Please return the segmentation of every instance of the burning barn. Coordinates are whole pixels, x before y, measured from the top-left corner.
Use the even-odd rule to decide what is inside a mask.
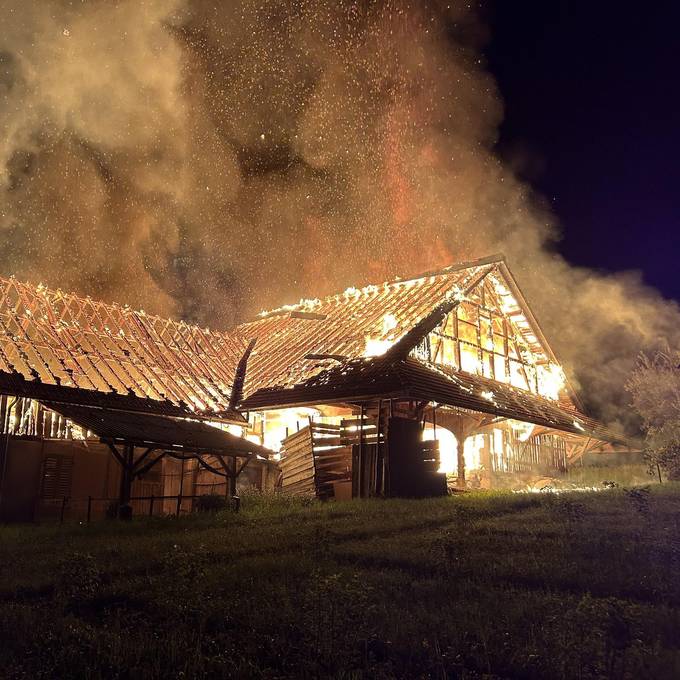
[[[14,281],[3,279],[0,306],[0,406],[3,447],[0,507],[5,517],[31,517],[52,498],[112,495],[115,487],[123,507],[138,498],[178,496],[178,506],[191,497],[216,489],[232,495],[243,484],[321,497],[416,496],[443,494],[450,487],[494,487],[559,475],[588,452],[625,449],[629,443],[585,415],[503,258],[495,257],[450,267],[415,278],[370,286],[271,310],[229,332],[217,332]]]
[[[252,342],[239,409],[250,414],[252,433],[259,433],[261,444],[279,451],[284,490],[321,496],[428,495],[446,492],[447,486],[460,488],[526,485],[541,478],[559,476],[588,453],[629,450],[630,442],[585,416],[556,358],[502,256],[461,264],[413,278],[348,290],[324,299],[308,300],[261,314],[259,320],[239,326],[235,332]]]

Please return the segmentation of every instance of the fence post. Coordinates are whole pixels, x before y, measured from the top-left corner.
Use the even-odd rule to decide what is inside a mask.
[[[154,501],[155,497],[153,494],[152,494],[150,498],[150,505],[149,512],[149,516],[153,516]]]
[[[92,496],[88,496],[87,511],[87,522],[89,523],[91,520],[91,512]]]
[[[60,516],[60,523],[63,523],[64,519],[66,505],[67,501],[67,497],[64,495],[62,499],[61,511]]]
[[[180,513],[182,499],[182,495],[180,493],[177,498],[177,505],[176,512],[176,516],[179,517]]]

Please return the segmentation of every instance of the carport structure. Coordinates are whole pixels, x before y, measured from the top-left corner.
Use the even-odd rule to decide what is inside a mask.
[[[230,498],[236,494],[236,483],[239,476],[253,458],[268,459],[271,451],[248,440],[197,420],[87,406],[47,402],[43,402],[44,406],[56,412],[99,437],[101,442],[107,445],[122,470],[119,499],[119,515],[123,517],[130,514],[131,489],[133,481],[150,470],[166,456],[180,460],[194,460],[205,469],[228,480],[227,491]]]

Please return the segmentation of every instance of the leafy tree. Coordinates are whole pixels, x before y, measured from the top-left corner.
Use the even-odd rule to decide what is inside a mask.
[[[680,480],[680,352],[667,349],[650,355],[642,353],[626,387],[632,398],[632,405],[641,417],[646,435],[646,454],[652,468],[659,467],[667,473],[669,479]]]

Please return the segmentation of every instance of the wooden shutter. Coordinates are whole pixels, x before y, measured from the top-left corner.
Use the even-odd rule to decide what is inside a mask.
[[[73,463],[73,456],[62,456],[52,455],[46,457],[43,462],[43,469],[41,489],[41,497],[46,498],[56,498],[70,495],[71,490]]]

